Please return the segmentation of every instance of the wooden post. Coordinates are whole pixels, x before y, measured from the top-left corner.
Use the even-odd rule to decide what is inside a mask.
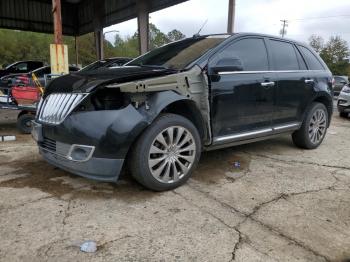
[[[55,44],[61,44],[63,43],[62,30],[62,25],[61,6],[61,0],[52,0],[52,5],[53,9],[52,10],[54,22],[54,38]]]

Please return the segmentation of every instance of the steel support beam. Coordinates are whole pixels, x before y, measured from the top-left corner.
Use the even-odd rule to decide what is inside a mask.
[[[63,43],[62,32],[62,24],[61,5],[61,0],[52,0],[52,10],[54,22],[54,38],[55,44],[61,44]]]
[[[149,51],[149,15],[148,4],[146,0],[138,0],[137,4],[138,22],[138,26],[139,44],[139,48],[140,54],[143,54]]]
[[[228,22],[227,33],[232,34],[234,31],[235,17],[235,13],[236,1],[234,0],[229,0],[228,13]]]
[[[78,41],[78,37],[76,36],[74,37],[75,41],[75,55],[76,65],[78,68],[79,64],[79,52]]]
[[[95,40],[96,56],[98,60],[104,59],[104,44],[103,25],[104,9],[104,5],[105,1],[97,0],[93,0],[93,5],[94,15],[93,19],[94,31]]]
[[[100,30],[95,30],[94,34],[95,38],[96,55],[98,60],[100,60],[104,59],[104,44],[103,46],[104,38],[103,31],[102,29]]]

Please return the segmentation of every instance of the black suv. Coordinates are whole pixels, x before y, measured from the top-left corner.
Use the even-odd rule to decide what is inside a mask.
[[[332,114],[332,75],[323,61],[312,49],[301,43],[266,35],[241,33],[232,35],[217,35],[197,36],[163,46],[133,60],[124,66],[115,69],[80,72],[61,77],[50,83],[39,106],[33,130],[33,136],[38,143],[40,153],[50,163],[75,174],[103,181],[116,181],[123,167],[128,167],[135,179],[148,188],[158,191],[173,189],[186,181],[196,167],[203,150],[210,150],[267,139],[280,134],[290,133],[295,144],[299,147],[307,149],[317,148],[324,139]]]
[[[0,77],[1,77],[12,74],[27,73],[36,69],[44,66],[44,63],[39,61],[19,61],[5,67],[5,69],[1,70],[0,71]]]

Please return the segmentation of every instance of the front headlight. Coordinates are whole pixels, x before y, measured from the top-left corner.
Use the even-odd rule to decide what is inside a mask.
[[[342,92],[347,93],[350,93],[350,87],[345,85],[342,89],[341,93]]]

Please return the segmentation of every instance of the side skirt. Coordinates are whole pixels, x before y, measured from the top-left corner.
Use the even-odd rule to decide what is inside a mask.
[[[290,123],[283,125],[275,126],[272,128],[268,128],[257,130],[242,133],[238,133],[226,136],[218,137],[214,137],[213,141],[214,141],[212,145],[204,148],[204,151],[209,151],[217,149],[223,148],[240,145],[265,140],[277,137],[283,134],[287,134],[299,129],[302,123]]]

